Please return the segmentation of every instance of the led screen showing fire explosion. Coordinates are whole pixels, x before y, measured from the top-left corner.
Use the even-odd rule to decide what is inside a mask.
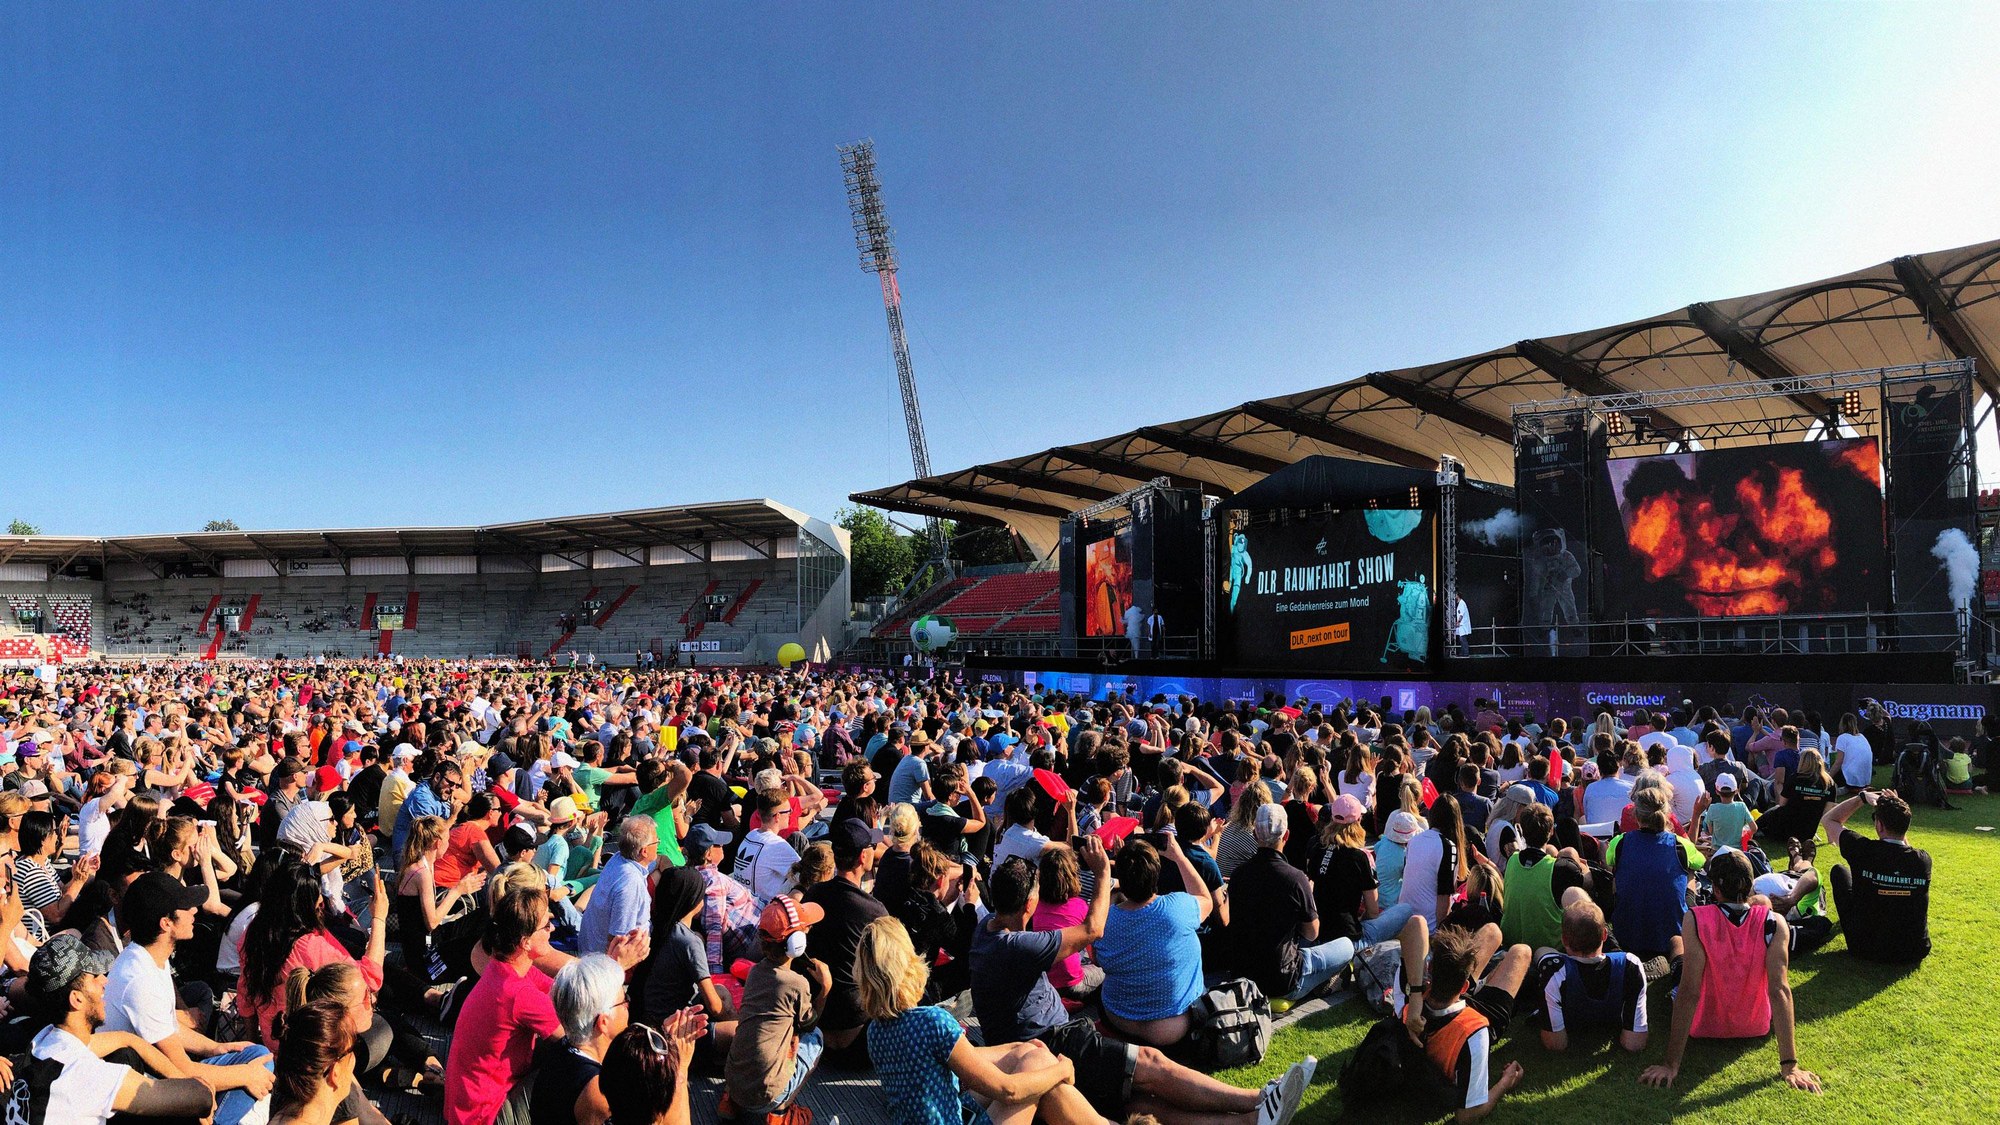
[[[1876,439],[1867,438],[1609,460],[1604,468],[1609,483],[1603,494],[1616,510],[1605,519],[1605,617],[1696,616],[1709,617],[1845,612],[1884,608],[1886,567],[1880,454]]]

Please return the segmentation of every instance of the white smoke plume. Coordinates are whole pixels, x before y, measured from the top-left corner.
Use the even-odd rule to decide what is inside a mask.
[[[1948,576],[1950,597],[1956,608],[1962,611],[1968,608],[1979,583],[1980,561],[1978,550],[1961,529],[1951,528],[1940,532],[1931,550]]]
[[[1504,508],[1488,519],[1467,522],[1460,525],[1466,534],[1489,545],[1498,547],[1514,542],[1523,529],[1523,521],[1516,509]]]

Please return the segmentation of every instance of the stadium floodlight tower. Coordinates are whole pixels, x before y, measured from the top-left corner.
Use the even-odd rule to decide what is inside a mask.
[[[898,262],[892,231],[883,206],[872,138],[836,147],[840,157],[861,269],[878,275],[888,326],[915,476],[920,479],[932,474],[923,417],[905,332],[897,274]],[[949,577],[950,565],[941,519],[931,514],[924,522],[931,555],[921,563],[909,586],[916,589],[933,571]]]

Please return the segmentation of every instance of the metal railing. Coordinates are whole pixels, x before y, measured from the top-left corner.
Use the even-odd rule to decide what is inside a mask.
[[[1560,626],[1476,625],[1463,646],[1447,641],[1455,656],[1471,659],[1525,656],[1798,655],[1904,652],[1964,652],[1975,645],[1992,652],[2000,637],[1985,621],[1986,633],[1973,634],[1970,622],[1947,612],[1864,612],[1845,614],[1714,617],[1633,618]]]

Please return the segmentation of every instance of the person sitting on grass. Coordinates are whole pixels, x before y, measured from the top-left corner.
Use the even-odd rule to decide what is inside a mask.
[[[1946,753],[1942,759],[1945,787],[1955,793],[1986,793],[1986,787],[1974,785],[1972,773],[1974,763],[1965,738],[1953,737],[1946,745]]]
[[[1787,841],[1789,863],[1785,869],[1758,876],[1752,886],[1757,895],[1752,902],[1762,901],[1784,917],[1790,929],[1790,956],[1795,957],[1815,950],[1830,941],[1833,931],[1832,920],[1827,913],[1827,893],[1814,864],[1817,846],[1814,839],[1793,839]]]
[[[1095,953],[1106,975],[1099,997],[1109,1027],[1137,1043],[1166,1048],[1180,1043],[1191,1029],[1187,1013],[1203,992],[1202,951],[1197,929],[1213,908],[1210,892],[1179,847],[1176,835],[1165,836],[1165,858],[1180,870],[1184,891],[1157,893],[1162,854],[1144,840],[1129,840],[1117,855],[1113,868],[1123,900],[1110,911],[1103,937],[1096,942]]]
[[[1741,850],[1754,823],[1749,811],[1740,799],[1734,775],[1725,772],[1717,775],[1715,782],[1716,797],[1703,814],[1701,825],[1705,841],[1711,854],[1725,850]]]
[[[1237,1088],[1172,1061],[1157,1049],[1107,1038],[1090,1019],[1070,1018],[1047,975],[1051,966],[1102,936],[1110,906],[1109,864],[1098,838],[1085,837],[1081,848],[1082,864],[1096,875],[1092,898],[1081,921],[1055,931],[1028,929],[1038,904],[1038,871],[1023,858],[1013,858],[994,869],[987,894],[994,911],[975,931],[971,952],[973,1001],[987,1049],[1036,1041],[1075,1066],[1073,1081],[1090,1105],[1112,1112],[1152,1113],[1169,1122],[1253,1120],[1259,1125],[1285,1125],[1317,1063],[1309,1058],[1260,1091]]]
[[[1326,821],[1320,832],[1319,850],[1309,862],[1308,871],[1322,928],[1320,933],[1329,941],[1346,940],[1355,953],[1394,938],[1410,948],[1403,932],[1415,916],[1415,907],[1405,903],[1382,906],[1377,874],[1365,845],[1365,805],[1350,794],[1341,794],[1327,806]]]
[[[1482,981],[1477,970],[1490,962],[1502,943],[1499,926],[1488,925],[1475,934],[1458,927],[1447,927],[1419,941],[1405,964],[1419,966],[1418,975],[1428,970],[1428,981],[1411,980],[1400,1015],[1409,1031],[1455,1091],[1455,1121],[1466,1122],[1482,1119],[1521,1081],[1524,1071],[1519,1061],[1508,1063],[1497,1081],[1490,1080],[1490,1053],[1496,1041],[1505,1034],[1518,994],[1530,969],[1532,954],[1526,945],[1512,946]]]
[[[1664,789],[1641,792],[1633,808],[1640,828],[1614,837],[1606,847],[1606,860],[1613,873],[1615,896],[1611,926],[1622,948],[1646,960],[1649,980],[1666,977],[1670,961],[1681,954],[1681,928],[1690,874],[1706,862],[1693,843],[1675,834],[1670,827],[1671,792]]]
[[[1626,953],[1604,951],[1608,930],[1601,909],[1579,890],[1561,912],[1562,952],[1544,956],[1539,964],[1543,1004],[1538,1026],[1543,1047],[1556,1052],[1567,1050],[1571,1029],[1616,1028],[1620,1047],[1629,1052],[1644,1050],[1649,1038],[1646,1003],[1646,976],[1638,961]]]
[[[1591,877],[1573,848],[1558,850],[1549,842],[1555,828],[1553,815],[1547,806],[1533,802],[1519,814],[1517,825],[1523,846],[1507,858],[1504,870],[1504,896],[1500,925],[1507,944],[1526,944],[1539,955],[1560,949],[1563,908],[1571,901],[1571,893],[1588,897]]]
[[[1762,903],[1751,903],[1753,878],[1750,860],[1739,851],[1724,851],[1708,865],[1716,902],[1689,910],[1682,926],[1685,948],[1665,1060],[1642,1071],[1641,1084],[1669,1088],[1679,1073],[1689,1039],[1760,1039],[1774,1031],[1780,1056],[1779,1075],[1789,1087],[1815,1093],[1822,1087],[1817,1075],[1798,1066],[1795,1048],[1793,999],[1788,980],[1789,930],[1784,919]]]
[[[1932,950],[1927,923],[1932,861],[1928,852],[1912,847],[1906,839],[1913,818],[1910,806],[1893,791],[1863,791],[1829,808],[1821,822],[1828,840],[1837,844],[1845,864],[1836,864],[1829,873],[1833,899],[1850,953],[1865,960],[1904,964],[1921,962]],[[1876,840],[1846,828],[1846,822],[1863,803],[1873,808]]]

